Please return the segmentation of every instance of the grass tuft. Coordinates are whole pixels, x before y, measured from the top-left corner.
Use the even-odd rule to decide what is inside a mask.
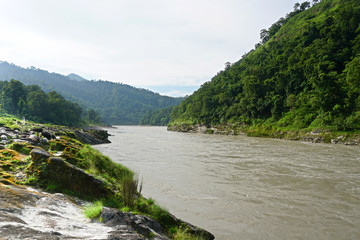
[[[103,208],[103,203],[101,201],[97,201],[89,205],[84,208],[84,213],[87,218],[92,219],[96,218],[100,215]]]
[[[192,235],[194,234],[189,233],[189,230],[185,228],[180,228],[176,229],[172,239],[175,240],[204,240],[204,238],[200,236]]]

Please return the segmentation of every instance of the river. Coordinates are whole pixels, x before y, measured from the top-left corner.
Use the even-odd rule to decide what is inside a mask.
[[[96,145],[96,148],[113,159],[138,173],[144,182],[143,195],[149,197],[178,217],[213,233],[217,240],[270,239],[337,239],[360,239],[360,147],[329,144],[316,144],[274,139],[254,138],[243,136],[227,136],[170,132],[164,127],[119,126],[109,129],[111,144]]]

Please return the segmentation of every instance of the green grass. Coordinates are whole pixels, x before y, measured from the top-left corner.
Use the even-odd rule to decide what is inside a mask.
[[[134,174],[131,170],[124,166],[120,164],[113,162],[109,157],[105,156],[97,150],[93,148],[86,144],[76,155],[78,157],[87,161],[89,165],[89,168],[85,169],[88,173],[99,176],[107,181],[112,184],[117,185],[122,182],[123,179],[130,177],[133,178]]]
[[[101,201],[97,201],[89,205],[84,208],[84,214],[87,218],[92,219],[96,218],[100,215],[103,208],[103,203]]]
[[[175,233],[173,234],[173,238],[171,239],[178,240],[204,240],[204,238],[200,236],[196,236],[189,233],[188,229],[184,228],[177,228],[179,229],[175,229]]]

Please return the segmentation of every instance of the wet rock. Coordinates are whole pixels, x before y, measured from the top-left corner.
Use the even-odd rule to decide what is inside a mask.
[[[109,234],[113,229],[103,224],[90,222],[90,220],[85,218],[83,211],[81,206],[74,203],[66,197],[55,194],[42,193],[41,191],[33,189],[16,186],[5,186],[0,184],[0,240],[26,239],[31,240],[36,239],[40,240],[71,239],[108,239]],[[120,239],[126,239],[126,235],[125,237]]]

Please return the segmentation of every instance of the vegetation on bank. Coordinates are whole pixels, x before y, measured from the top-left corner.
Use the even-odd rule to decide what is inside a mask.
[[[98,218],[104,205],[124,211],[151,217],[161,224],[168,231],[168,236],[174,239],[201,239],[183,222],[173,216],[166,210],[156,204],[154,200],[144,198],[141,194],[142,185],[137,176],[130,170],[120,164],[116,163],[93,148],[79,141],[73,129],[57,126],[49,126],[53,129],[59,128],[55,138],[48,141],[40,141],[35,145],[28,141],[18,141],[18,137],[11,138],[12,132],[22,134],[30,128],[39,130],[41,126],[35,123],[30,123],[24,126],[17,118],[0,118],[2,137],[7,136],[7,141],[0,143],[0,183],[8,185],[14,184],[29,185],[39,187],[49,192],[59,192],[89,201],[93,203],[85,207],[84,214],[90,218]],[[33,132],[34,136],[42,137],[40,132]],[[187,238],[175,238],[181,235],[187,236]]]
[[[32,85],[26,86],[19,81],[13,80],[9,81],[0,81],[0,114],[9,114],[39,122],[46,123],[50,123],[69,126],[77,126],[86,123],[94,124],[101,123],[101,120],[98,113],[93,110],[86,111],[78,104],[64,99],[64,97],[54,91],[46,93],[37,85]]]
[[[169,107],[152,111],[147,112],[140,120],[140,125],[162,126],[165,126],[169,124],[170,120],[170,115],[174,106],[170,106],[172,107]]]
[[[261,135],[261,129],[273,129],[264,132],[289,131],[295,132],[301,130],[309,132],[319,129],[324,132],[359,132],[360,126],[360,6],[357,0],[325,0],[321,1],[313,1],[313,6],[308,2],[294,5],[294,11],[288,14],[285,18],[281,18],[269,28],[261,31],[261,42],[257,44],[255,49],[245,54],[239,61],[232,64],[227,63],[225,68],[193,94],[172,110],[170,127],[183,124],[220,125],[245,125],[251,134],[250,128],[255,129],[254,134]],[[272,132],[265,134],[273,136]]]

